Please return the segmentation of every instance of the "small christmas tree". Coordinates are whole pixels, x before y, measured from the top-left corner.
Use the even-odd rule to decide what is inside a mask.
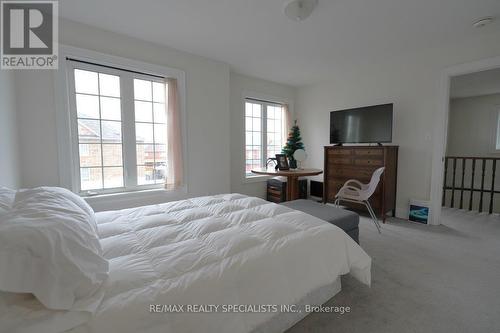
[[[288,157],[289,161],[290,168],[297,168],[297,162],[293,156],[294,152],[299,149],[304,149],[304,145],[301,141],[300,130],[297,124],[297,120],[295,120],[293,125],[288,135],[287,141],[285,145],[282,149],[282,154],[284,154]]]

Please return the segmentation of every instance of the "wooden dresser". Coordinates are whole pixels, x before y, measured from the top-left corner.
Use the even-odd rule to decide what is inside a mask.
[[[341,188],[348,179],[356,179],[364,183],[368,183],[374,170],[385,165],[385,171],[375,192],[370,199],[370,203],[377,214],[385,221],[385,217],[388,212],[392,212],[393,217],[395,215],[398,153],[398,146],[325,146],[324,151],[324,186],[323,201],[333,203],[338,190]],[[364,205],[352,204],[343,202],[342,204],[354,209],[364,209]]]

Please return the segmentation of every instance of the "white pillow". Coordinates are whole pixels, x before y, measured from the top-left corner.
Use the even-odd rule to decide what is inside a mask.
[[[108,261],[102,257],[102,251],[97,234],[97,228],[93,211],[83,200],[66,189],[44,187],[27,190],[21,190],[17,193],[12,210],[4,216],[4,220],[0,225],[0,290],[9,292],[26,293],[33,293],[41,303],[49,309],[62,310],[69,310],[79,301],[92,297],[98,290],[108,276]]]
[[[16,191],[5,187],[0,187],[0,216],[8,212],[11,208],[15,199]]]

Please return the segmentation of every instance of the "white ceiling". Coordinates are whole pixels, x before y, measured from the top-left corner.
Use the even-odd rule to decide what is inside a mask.
[[[383,58],[389,55],[406,54],[446,43],[458,42],[477,33],[477,29],[472,28],[472,22],[477,18],[490,15],[500,16],[500,0],[320,0],[317,8],[308,19],[302,22],[291,21],[283,13],[285,0],[64,0],[59,2],[62,17],[97,27],[165,45],[228,63],[232,69],[238,72],[274,81],[296,85],[310,84],[327,79],[334,71],[335,66],[344,66]],[[483,29],[500,31],[499,20]]]
[[[500,93],[500,69],[494,69],[470,74],[453,77],[451,83],[450,94],[451,98],[458,98],[478,96]]]

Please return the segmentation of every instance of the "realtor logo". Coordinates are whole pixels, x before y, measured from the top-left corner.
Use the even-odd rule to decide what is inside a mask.
[[[26,1],[2,0],[1,5],[1,69],[57,69],[58,65],[57,56],[58,58],[58,5],[57,1]]]

